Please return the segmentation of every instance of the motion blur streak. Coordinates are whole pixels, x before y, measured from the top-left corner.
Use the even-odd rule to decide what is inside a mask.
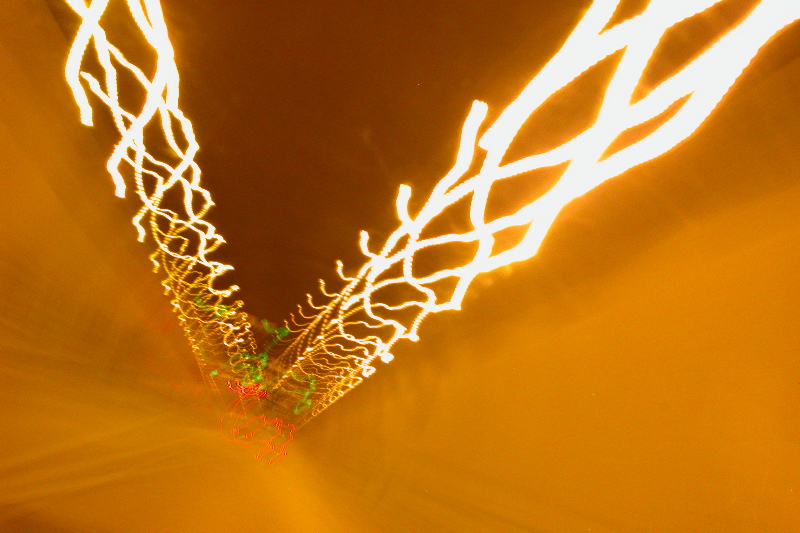
[[[420,325],[428,314],[460,308],[467,290],[478,275],[534,256],[563,206],[609,179],[668,151],[689,136],[705,121],[763,45],[800,15],[800,0],[761,0],[747,15],[678,72],[651,89],[644,80],[647,69],[659,58],[658,47],[668,30],[711,9],[719,0],[652,0],[642,14],[613,25],[619,0],[595,0],[563,46],[519,95],[481,135],[488,112],[486,103],[475,101],[462,127],[460,146],[452,169],[441,179],[415,215],[411,211],[412,188],[401,186],[395,205],[400,224],[381,246],[371,245],[369,233],[362,232],[360,246],[367,259],[354,276],[346,276],[341,262],[337,270],[346,287],[332,295],[320,284],[327,303],[318,306],[309,296],[310,311],[294,318],[299,329],[284,342],[290,331],[262,322],[264,333],[241,309],[242,303],[227,301],[238,287],[215,289],[214,280],[232,267],[207,258],[224,240],[203,217],[213,204],[208,192],[199,185],[200,171],[193,159],[198,149],[190,122],[178,108],[178,71],[158,0],[127,0],[130,15],[156,56],[154,73],[150,78],[109,41],[100,22],[110,0],[96,0],[87,6],[80,0],[66,0],[82,20],[68,58],[66,75],[86,125],[92,124],[92,110],[86,87],[109,108],[121,137],[107,164],[120,197],[126,190],[125,172],[132,175],[143,206],[133,221],[144,239],[146,219],[157,246],[152,262],[167,273],[165,284],[208,383],[218,390],[236,393],[223,425],[235,441],[258,445],[260,455],[282,456],[295,428],[305,423],[375,371],[374,360],[391,361],[393,347],[400,339],[417,340]],[[507,161],[509,150],[529,118],[553,96],[596,65],[614,57],[616,62],[594,122],[573,138],[550,150]],[[559,179],[548,191],[522,206],[491,217],[488,208],[500,181],[530,173],[530,180],[540,179],[534,171],[560,167]],[[118,72],[131,74],[146,94],[137,114],[119,104]],[[468,230],[449,234],[436,227],[437,219],[460,215]],[[88,65],[91,44],[98,64]],[[633,130],[639,137],[619,148]],[[88,71],[93,69],[102,71],[103,82]],[[275,356],[271,350],[287,346]],[[435,260],[419,258],[433,253]]]

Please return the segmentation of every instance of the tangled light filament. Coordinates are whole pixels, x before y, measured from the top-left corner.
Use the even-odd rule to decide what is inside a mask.
[[[800,17],[800,0],[762,0],[749,15],[678,72],[637,101],[633,101],[660,42],[668,29],[711,8],[720,0],[651,0],[645,12],[606,30],[620,0],[595,0],[564,45],[478,140],[478,131],[487,114],[487,104],[475,101],[463,126],[459,150],[453,168],[440,180],[420,210],[413,216],[408,208],[412,188],[402,185],[395,202],[400,225],[375,252],[367,232],[361,232],[361,248],[367,259],[354,277],[347,277],[338,269],[347,286],[321,307],[308,300],[316,314],[308,318],[304,328],[288,351],[295,372],[319,376],[314,406],[305,418],[315,415],[375,370],[373,360],[391,361],[391,349],[400,339],[417,340],[420,324],[428,314],[459,309],[465,294],[476,276],[534,256],[559,212],[572,200],[629,169],[664,154],[693,133],[710,114],[763,45],[782,28]],[[622,53],[593,124],[572,139],[548,151],[509,162],[503,160],[523,125],[548,99],[594,65],[617,52]],[[490,218],[486,209],[496,183],[511,177],[556,165],[566,165],[555,185],[539,198],[509,214]],[[444,264],[420,273],[414,260],[433,248],[472,243],[472,257],[453,266]],[[462,200],[469,203],[467,232],[455,233],[436,232],[434,226],[437,217]],[[609,154],[610,149],[623,133],[665,115],[672,114],[650,133],[628,146]],[[523,234],[515,245],[498,251],[498,234],[514,227]],[[485,150],[478,173],[466,176],[476,159],[476,145]]]
[[[127,0],[128,14],[154,56],[151,76],[146,74],[147,68],[136,64],[111,42],[102,24],[111,0],[65,0],[80,18],[80,25],[70,50],[66,67],[66,78],[80,109],[82,123],[89,125],[93,123],[92,94],[109,110],[120,137],[107,164],[118,196],[124,196],[129,180],[135,183],[135,193],[143,204],[133,220],[142,241],[148,233],[155,241],[157,250],[150,256],[156,268],[165,272],[164,288],[173,296],[172,303],[208,383],[222,394],[230,390],[241,396],[226,416],[227,420],[260,420],[263,415],[258,396],[252,395],[252,384],[268,375],[266,353],[259,352],[248,316],[240,310],[243,303],[229,300],[237,287],[217,288],[213,283],[232,266],[212,260],[209,255],[225,241],[204,217],[213,204],[209,192],[200,185],[200,170],[194,159],[198,149],[191,123],[179,108],[179,77],[159,0]],[[259,426],[263,432],[273,431],[274,435],[242,440],[238,430],[233,432],[239,442],[253,443],[263,449],[287,430],[290,436],[293,427],[274,417]],[[145,95],[141,101],[126,107],[120,102],[120,93],[131,95],[137,88]],[[238,387],[226,388],[225,383],[239,383]],[[282,443],[276,451],[278,457],[283,455]],[[280,338],[287,334],[282,328]]]
[[[760,0],[748,15],[688,64],[640,98],[645,70],[658,57],[657,50],[668,30],[710,9],[722,0],[652,0],[641,14],[609,27],[621,0],[595,0],[563,46],[479,138],[489,107],[475,101],[464,123],[456,161],[415,214],[409,208],[412,188],[402,185],[395,203],[400,225],[378,248],[363,231],[360,243],[366,260],[353,277],[346,276],[340,262],[337,269],[346,286],[332,295],[320,284],[327,303],[316,306],[309,296],[310,314],[301,311],[300,328],[277,356],[271,353],[291,331],[263,323],[263,331],[240,310],[241,302],[227,301],[236,288],[216,289],[212,283],[230,267],[207,258],[224,240],[203,217],[213,204],[208,192],[199,185],[200,171],[193,159],[198,149],[190,122],[178,108],[178,73],[158,0],[126,0],[132,18],[156,56],[154,75],[148,76],[109,41],[100,22],[110,0],[66,0],[82,20],[67,62],[67,79],[78,103],[84,124],[92,124],[92,110],[87,88],[110,110],[121,138],[107,164],[120,197],[126,191],[126,174],[132,175],[143,206],[134,219],[141,240],[146,235],[144,220],[158,247],[151,259],[168,275],[164,283],[208,382],[237,394],[225,419],[235,440],[257,443],[262,452],[278,458],[295,430],[375,371],[374,360],[391,361],[393,346],[402,339],[417,340],[420,323],[431,313],[459,309],[475,276],[534,256],[557,215],[568,203],[607,180],[672,149],[703,123],[760,49],[776,33],[800,16],[800,0]],[[505,160],[521,128],[545,102],[592,67],[616,53],[619,57],[594,122],[573,138],[552,149],[510,161]],[[490,217],[487,207],[503,180],[559,165],[563,167],[556,183],[544,194],[512,212]],[[118,72],[128,73],[147,94],[138,112],[125,109],[119,102]],[[436,228],[436,220],[461,202],[466,204],[465,231],[448,233]],[[620,150],[613,148],[626,131],[661,120],[651,131]],[[98,60],[103,82],[84,68],[90,46]],[[502,233],[515,228],[521,237],[510,246],[502,246]],[[433,265],[419,257],[434,250],[445,250]],[[470,251],[447,255],[453,245]],[[256,330],[267,339],[256,342]],[[255,435],[270,429],[271,436]]]

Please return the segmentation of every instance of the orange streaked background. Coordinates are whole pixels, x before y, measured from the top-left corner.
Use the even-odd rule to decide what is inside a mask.
[[[299,432],[286,460],[268,469],[222,439],[215,427],[214,399],[207,394],[147,258],[148,246],[137,244],[130,220],[136,202],[116,199],[103,165],[113,139],[106,130],[82,128],[62,75],[71,20],[57,1],[5,0],[0,31],[0,151],[3,155],[0,233],[0,284],[5,304],[0,311],[0,398],[3,424],[0,442],[0,523],[2,531],[221,531],[258,528],[274,531],[785,531],[800,529],[800,280],[800,164],[798,28],[793,27],[774,42],[696,136],[656,162],[641,166],[571,204],[556,223],[536,259],[479,280],[461,312],[432,317],[421,329],[422,342],[397,348],[397,359]],[[430,187],[451,162],[461,121],[472,99],[483,99],[497,112],[560,45],[588,2],[343,2],[269,3],[163,0],[182,76],[182,106],[195,124],[206,183],[218,206],[210,217],[229,242],[220,256],[234,265],[248,312],[280,321],[321,276],[332,279],[334,258],[357,264],[357,230],[391,231],[394,195],[400,182]],[[728,1],[691,32],[675,36],[674,55],[725,25],[747,2]],[[567,110],[552,115],[552,129],[568,128]]]

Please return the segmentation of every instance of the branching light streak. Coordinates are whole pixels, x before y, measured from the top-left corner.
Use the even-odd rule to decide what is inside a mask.
[[[332,295],[320,284],[327,303],[317,306],[309,296],[310,313],[301,311],[297,330],[277,356],[271,351],[285,345],[289,329],[262,325],[268,340],[256,343],[253,325],[240,310],[242,302],[227,302],[236,288],[215,289],[212,282],[231,267],[207,258],[224,240],[203,217],[213,204],[208,192],[199,185],[200,171],[193,159],[198,148],[189,121],[178,108],[178,73],[158,0],[127,0],[130,14],[156,56],[154,75],[149,77],[109,42],[100,22],[110,0],[66,0],[82,20],[67,62],[67,77],[86,125],[92,124],[92,107],[86,87],[110,110],[121,138],[107,164],[120,197],[126,191],[126,175],[132,175],[143,206],[134,219],[142,240],[146,233],[144,220],[157,245],[152,261],[167,273],[164,285],[174,296],[174,305],[208,381],[237,394],[225,419],[234,438],[259,443],[261,451],[279,457],[296,429],[375,371],[374,360],[391,361],[393,346],[402,339],[416,341],[421,323],[429,314],[458,309],[476,276],[534,256],[560,211],[574,199],[613,178],[672,149],[702,125],[763,45],[777,32],[800,17],[800,0],[760,0],[746,17],[680,70],[639,98],[644,89],[643,76],[668,30],[712,8],[722,0],[652,0],[642,14],[608,28],[621,0],[595,0],[563,46],[487,129],[484,125],[489,106],[476,100],[463,124],[456,161],[415,214],[409,208],[413,190],[403,184],[394,204],[400,224],[387,240],[376,247],[364,231],[359,242],[367,260],[351,278],[337,265],[345,287]],[[506,162],[510,147],[527,121],[547,100],[595,65],[616,54],[618,59],[595,121],[577,136],[550,150]],[[556,183],[540,197],[510,213],[490,217],[488,207],[501,181],[554,166],[563,168]],[[117,71],[130,73],[147,94],[138,113],[127,110],[119,103]],[[448,234],[437,229],[436,218],[464,203],[466,231]],[[624,148],[612,149],[623,133],[649,124],[652,130]],[[83,68],[91,46],[104,77],[102,82]],[[503,246],[501,235],[507,230],[516,230],[520,237],[512,246]],[[419,257],[441,249],[434,267]],[[159,138],[152,133],[152,124],[160,125]],[[268,428],[273,432],[266,436],[255,434]],[[157,159],[152,153],[168,153]]]
[[[721,0],[653,0],[642,14],[605,30],[620,3],[616,0],[595,0],[566,43],[478,140],[478,132],[487,114],[487,105],[476,100],[463,126],[459,150],[453,168],[441,179],[416,215],[409,214],[410,187],[402,185],[395,204],[400,225],[375,252],[367,232],[361,232],[361,248],[367,259],[353,278],[338,272],[347,285],[324,306],[310,304],[315,313],[288,351],[295,361],[293,371],[320,377],[307,420],[375,371],[374,360],[391,361],[391,348],[401,339],[417,341],[420,324],[431,313],[460,309],[465,293],[476,276],[534,256],[555,219],[566,204],[609,179],[670,150],[695,131],[705,121],[763,45],[780,30],[800,16],[799,0],[763,0],[736,26],[685,67],[635,102],[634,96],[666,30],[712,7]],[[622,53],[594,123],[579,135],[551,150],[506,163],[502,162],[522,126],[551,96],[593,66],[617,52]],[[510,214],[489,218],[486,210],[495,184],[510,177],[561,164],[567,165],[556,184],[541,197]],[[472,258],[454,266],[440,265],[436,271],[419,273],[415,259],[432,248],[472,243]],[[463,199],[469,203],[469,230],[462,233],[429,232],[437,217]],[[664,115],[675,107],[679,108],[649,135],[607,156],[610,146],[626,131]],[[524,234],[515,246],[496,252],[497,234],[514,227]],[[477,174],[465,176],[476,160],[476,145],[486,151]],[[444,279],[452,282],[450,287],[441,288]]]
[[[110,42],[101,22],[112,0],[94,0],[88,5],[82,0],[65,0],[82,20],[67,58],[66,78],[80,109],[82,123],[93,124],[92,94],[109,110],[120,137],[106,166],[114,181],[116,196],[124,196],[130,180],[143,205],[133,220],[142,241],[148,233],[158,245],[151,257],[156,269],[165,272],[164,288],[173,296],[172,303],[190,342],[206,381],[222,395],[229,390],[240,395],[224,418],[234,426],[230,433],[237,441],[257,445],[262,455],[269,448],[274,460],[285,454],[282,446],[268,448],[281,435],[292,434],[294,427],[279,418],[264,419],[259,400],[263,395],[253,394],[253,385],[269,376],[266,352],[260,352],[247,315],[240,311],[242,302],[230,300],[236,286],[221,289],[214,286],[215,280],[233,267],[210,259],[209,255],[225,241],[214,226],[203,218],[213,204],[209,192],[200,185],[200,170],[194,159],[198,149],[191,123],[179,108],[179,77],[159,0],[127,0],[128,13],[154,55],[153,75],[147,76],[145,67],[135,65],[120,49]],[[266,435],[243,439],[238,426],[242,421],[262,420],[261,429]],[[134,94],[138,90],[144,95],[136,110],[126,109],[120,102],[120,94]],[[282,338],[289,332],[283,328],[277,338]]]

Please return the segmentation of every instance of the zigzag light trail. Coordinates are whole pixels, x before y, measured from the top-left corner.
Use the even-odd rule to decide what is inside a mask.
[[[173,294],[173,303],[209,385],[235,393],[227,419],[235,421],[227,430],[236,440],[252,443],[273,460],[281,457],[294,431],[375,371],[374,360],[391,361],[393,347],[400,339],[417,340],[421,323],[429,314],[459,309],[468,288],[478,275],[534,256],[559,213],[568,203],[604,182],[665,153],[693,134],[712,112],[766,42],[800,16],[800,0],[761,0],[746,16],[679,71],[642,96],[644,71],[658,58],[659,45],[667,31],[719,4],[721,0],[652,0],[642,13],[608,28],[620,5],[620,0],[595,0],[562,47],[480,137],[489,107],[476,100],[462,127],[460,146],[452,169],[438,182],[418,213],[409,212],[412,188],[402,185],[394,204],[400,224],[385,242],[376,247],[364,231],[359,242],[366,259],[354,276],[346,277],[342,263],[337,266],[345,288],[332,295],[320,283],[326,303],[317,306],[309,296],[310,313],[302,312],[295,331],[262,323],[267,340],[258,342],[253,330],[261,328],[241,311],[242,303],[229,301],[236,288],[216,289],[213,281],[230,268],[206,257],[225,241],[203,217],[213,204],[209,193],[199,185],[200,171],[193,159],[198,149],[190,122],[178,108],[178,72],[158,0],[128,0],[129,13],[156,55],[154,75],[149,77],[110,43],[100,22],[110,1],[66,0],[82,20],[69,56],[66,74],[86,125],[91,125],[92,109],[86,87],[110,110],[121,136],[107,164],[119,196],[124,195],[131,174],[143,206],[134,219],[142,240],[148,232],[157,242],[153,263],[166,272],[165,288]],[[508,162],[507,155],[521,128],[549,99],[595,65],[616,54],[618,59],[597,115],[590,127],[558,147]],[[528,204],[494,218],[487,214],[496,183],[559,165],[563,170],[552,188]],[[133,76],[147,93],[139,112],[126,111],[119,102],[117,75],[123,69]],[[437,233],[435,220],[463,203],[469,204],[463,233]],[[657,122],[650,131],[621,149],[614,149],[622,134]],[[101,69],[103,82],[83,68],[91,44]],[[434,269],[420,267],[419,257],[438,249],[442,258]],[[499,237],[506,230],[515,230],[522,236],[510,247]],[[453,246],[470,252],[447,255]],[[152,124],[160,125],[160,135],[153,134]],[[156,159],[153,152],[170,154]]]

